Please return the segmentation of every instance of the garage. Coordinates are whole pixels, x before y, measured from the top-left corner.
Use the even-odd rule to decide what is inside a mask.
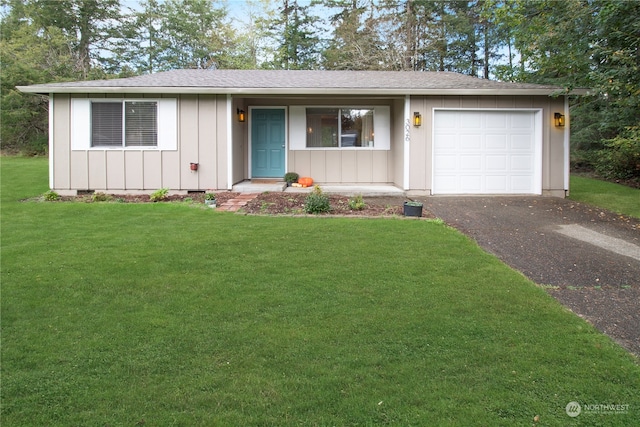
[[[437,109],[434,111],[433,140],[433,179],[432,194],[541,194],[542,190],[541,174],[542,160],[541,114],[539,110],[524,109],[520,110],[459,110]]]

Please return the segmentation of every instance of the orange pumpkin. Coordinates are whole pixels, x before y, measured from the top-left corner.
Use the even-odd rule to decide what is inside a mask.
[[[313,179],[309,177],[302,177],[298,179],[298,183],[302,185],[304,187],[308,187],[312,185],[313,183]]]

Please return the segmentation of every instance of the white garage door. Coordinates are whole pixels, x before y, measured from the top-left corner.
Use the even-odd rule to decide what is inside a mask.
[[[541,139],[536,129],[536,111],[487,111],[465,110],[436,110],[434,117],[433,172],[433,194],[541,194]]]

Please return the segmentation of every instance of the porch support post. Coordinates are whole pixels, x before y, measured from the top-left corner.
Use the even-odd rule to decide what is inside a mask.
[[[227,101],[226,105],[227,113],[226,115],[227,119],[227,163],[227,189],[232,191],[233,183],[233,129],[234,122],[233,117],[233,99],[231,94],[227,94]]]
[[[55,152],[54,147],[54,130],[55,132],[54,123],[54,94],[49,92],[48,119],[48,141],[49,149],[48,147],[49,157],[49,189],[54,190],[54,168],[55,164],[54,159]]]
[[[411,99],[410,95],[406,95],[405,97],[403,131],[403,150],[404,148],[403,157],[403,190],[409,190],[410,180],[410,154],[411,132]]]

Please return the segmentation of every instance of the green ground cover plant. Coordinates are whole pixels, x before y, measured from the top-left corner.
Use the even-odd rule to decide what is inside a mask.
[[[640,218],[640,189],[637,189],[614,183],[582,176],[572,175],[570,178],[570,199],[601,207],[618,213]]]
[[[545,291],[485,252],[466,237],[439,222],[378,219],[243,216],[180,203],[144,204],[41,202],[35,197],[46,192],[47,162],[43,159],[2,158],[1,216],[2,222],[1,304],[2,355],[2,426],[269,425],[427,425],[431,426],[596,425],[628,426],[640,423],[640,367],[635,358],[548,296]],[[564,408],[573,400],[584,405],[605,404],[629,405],[624,413],[585,413],[571,419]]]

